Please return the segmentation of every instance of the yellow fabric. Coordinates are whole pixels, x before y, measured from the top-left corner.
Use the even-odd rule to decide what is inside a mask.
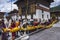
[[[33,26],[27,26],[26,28],[20,27],[22,28],[18,28],[17,25],[15,28],[11,29],[7,28],[3,28],[4,32],[10,31],[11,32],[16,32],[20,30],[26,31],[27,30],[33,30],[39,28],[49,28],[53,26],[53,24],[58,20],[56,20],[52,22],[53,23],[47,26],[43,25]],[[18,23],[17,24],[18,26]]]
[[[11,28],[10,32],[16,32],[20,30],[20,28],[16,27],[12,29]]]
[[[56,20],[52,22],[53,23],[45,27],[47,28],[51,28],[54,24],[54,23],[58,21]]]
[[[3,28],[3,32],[6,32],[12,30],[8,28]]]

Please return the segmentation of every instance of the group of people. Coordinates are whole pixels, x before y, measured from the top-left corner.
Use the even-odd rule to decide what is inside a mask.
[[[24,19],[26,18],[22,19],[21,20],[20,16],[15,15],[13,16],[12,17],[12,18],[8,20],[6,19],[8,18],[4,17],[5,18],[0,21],[0,28],[9,28],[20,27],[24,27],[24,28],[28,26],[26,25],[36,26],[42,24],[47,24],[48,25],[51,21],[51,19],[47,20],[35,19]]]
[[[42,24],[40,25],[45,25],[43,24],[48,25],[49,25],[51,21],[49,18],[49,20],[45,20],[41,21],[41,19],[37,20],[39,19],[21,19],[19,15],[17,15],[19,16],[16,15],[12,16],[12,18],[8,20],[7,19],[5,15],[4,17],[0,22],[0,27],[1,29],[5,28],[9,28],[13,29],[15,27],[22,27],[26,28],[28,26],[26,25],[36,26]],[[2,40],[6,39],[7,40],[5,36],[4,38],[4,34],[6,36],[7,33],[2,33]],[[15,33],[12,33],[12,36],[15,36]]]

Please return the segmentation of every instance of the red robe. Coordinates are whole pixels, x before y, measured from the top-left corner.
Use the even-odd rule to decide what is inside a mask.
[[[12,29],[16,27],[14,22],[13,24],[12,22],[11,26],[11,30]],[[16,33],[14,31],[12,34],[12,37],[15,37]]]

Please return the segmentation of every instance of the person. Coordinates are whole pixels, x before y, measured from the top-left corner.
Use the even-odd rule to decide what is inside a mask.
[[[11,17],[13,21],[16,21],[17,17],[16,13],[17,14],[16,12],[12,17]]]
[[[3,34],[2,25],[2,20],[0,20],[0,40],[2,40],[2,32]]]
[[[30,19],[26,20],[28,21],[28,25],[30,25]]]
[[[39,24],[41,24],[41,19],[39,19]]]
[[[37,26],[39,23],[36,18],[34,22],[33,21],[34,26]]]
[[[15,28],[15,21],[12,20],[12,22],[10,28],[11,29]],[[12,34],[12,40],[14,40],[16,35],[16,33],[14,31]]]
[[[7,29],[8,27],[8,21],[6,17],[4,17],[4,23],[6,27]]]
[[[0,40],[2,40],[2,30],[0,28]]]
[[[48,20],[45,20],[44,24],[47,25],[49,24]]]
[[[27,20],[25,18],[23,21],[23,27],[26,28],[27,26]]]
[[[41,22],[41,23],[43,26],[46,21],[44,18]]]
[[[11,27],[12,19],[10,19],[8,23],[8,28]]]
[[[7,32],[2,32],[2,40],[7,40]],[[2,18],[2,22],[1,29],[6,28],[5,23],[4,25],[4,20]]]
[[[0,37],[2,33],[2,29],[0,29]]]
[[[33,21],[35,20],[31,19],[30,20],[30,25],[34,26],[33,25]]]
[[[15,23],[15,27],[21,28],[20,27],[20,20],[18,19],[16,19]],[[19,37],[19,31],[16,32],[16,37]]]

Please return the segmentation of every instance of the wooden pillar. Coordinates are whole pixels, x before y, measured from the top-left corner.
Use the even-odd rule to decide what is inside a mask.
[[[26,10],[25,19],[27,19],[28,9],[28,0],[25,0],[26,5],[24,6],[26,6]]]
[[[30,7],[31,9],[31,19],[33,19],[33,15],[36,11],[36,5],[35,7],[36,4],[34,2],[33,5],[32,3]]]
[[[20,15],[22,20],[22,8],[20,6],[19,10],[19,14],[17,15]]]

